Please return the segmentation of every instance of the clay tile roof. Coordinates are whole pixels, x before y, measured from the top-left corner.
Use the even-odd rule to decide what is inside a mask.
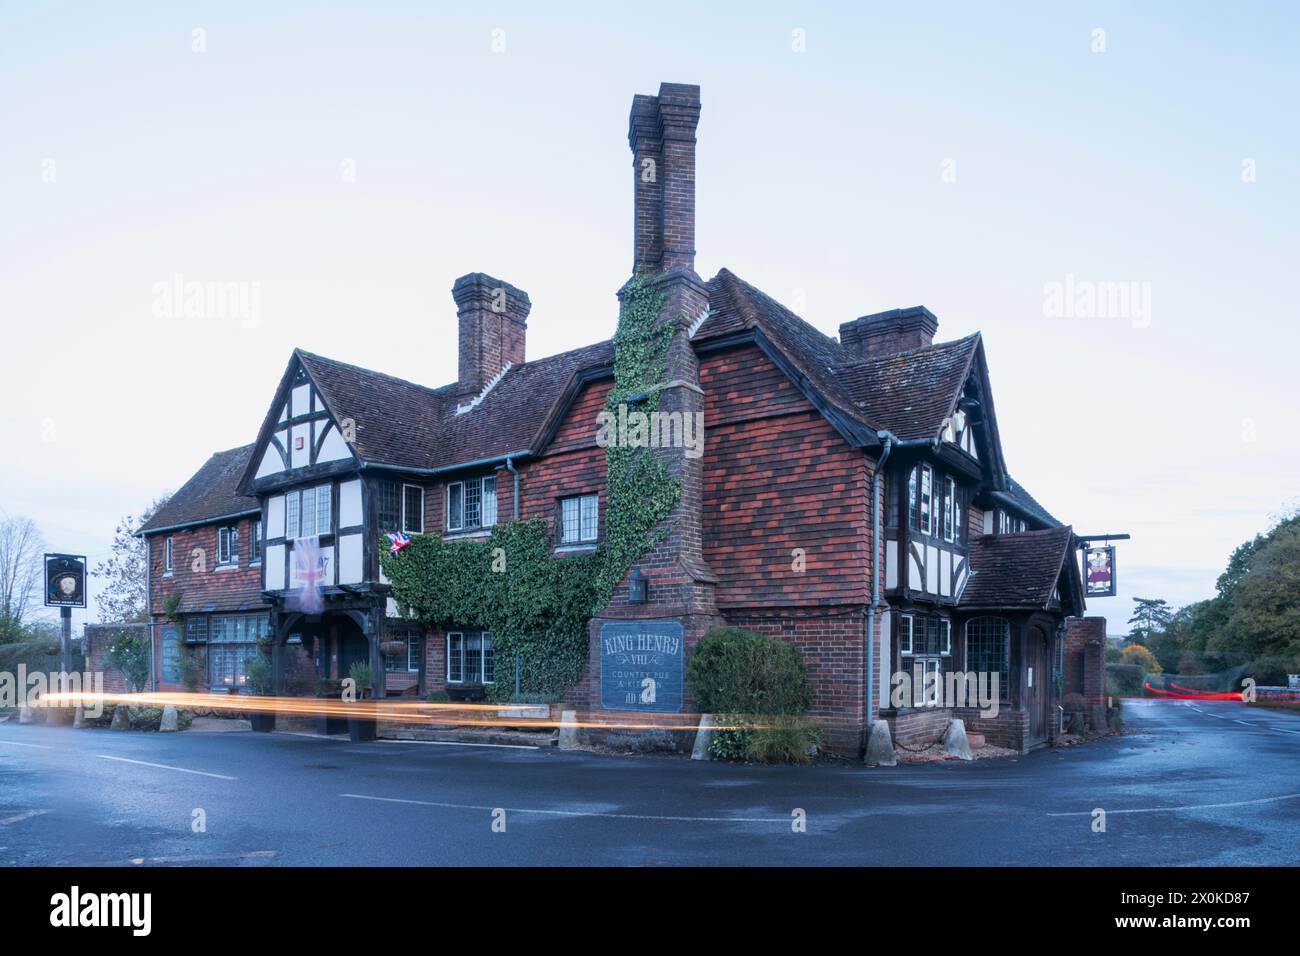
[[[759,329],[824,399],[872,431],[878,430],[870,411],[855,403],[839,377],[838,367],[844,364],[848,356],[836,339],[826,335],[777,301],[724,268],[707,285],[709,296],[709,316],[696,332],[695,339],[702,341],[749,329]]]
[[[1042,506],[1023,486],[1008,476],[1009,485],[1007,495],[1025,511],[1038,520],[1052,527],[1061,527],[1062,523]]]
[[[143,534],[188,525],[204,523],[218,518],[260,511],[258,499],[239,495],[236,491],[254,446],[250,445],[215,453],[136,533]]]
[[[984,535],[971,541],[969,555],[971,574],[959,600],[959,606],[973,608],[1044,608],[1048,604],[1069,555],[1073,539],[1072,529],[1067,526],[1002,535]]]
[[[321,392],[327,406],[338,420],[352,418],[356,427],[355,451],[366,462],[403,467],[423,467],[434,454],[438,423],[455,409],[456,397],[454,384],[434,389],[392,376],[320,356],[298,349],[296,353]]]
[[[437,430],[437,440],[425,467],[437,468],[480,461],[531,449],[575,376],[582,372],[610,367],[613,361],[612,339],[512,367],[470,410],[447,417]]]
[[[970,372],[971,364],[980,343],[979,332],[961,339],[929,346],[885,357],[847,362],[837,369],[837,374],[857,406],[901,439],[931,438],[939,433],[944,419],[951,413]]]
[[[708,284],[710,313],[695,335],[696,340],[710,340],[750,329],[760,329],[825,399],[871,430],[888,429],[902,439],[935,437],[963,389],[981,340],[979,334],[878,359],[861,359],[760,290],[723,268]]]

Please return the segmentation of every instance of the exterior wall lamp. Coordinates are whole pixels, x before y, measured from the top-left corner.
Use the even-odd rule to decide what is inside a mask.
[[[648,594],[648,579],[635,567],[629,575],[628,586],[628,604],[643,604],[647,602]]]

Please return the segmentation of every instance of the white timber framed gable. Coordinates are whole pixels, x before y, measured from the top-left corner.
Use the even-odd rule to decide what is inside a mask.
[[[303,469],[338,462],[352,462],[354,458],[340,425],[328,409],[318,389],[300,362],[295,359],[287,389],[282,387],[276,398],[274,426],[255,450],[253,458],[257,463],[253,476],[254,480],[275,477]]]
[[[360,585],[367,581],[366,540],[367,497],[359,469],[362,463],[342,430],[352,422],[340,419],[296,352],[280,383],[261,430],[242,483],[245,493],[258,495],[262,504],[263,549],[262,572],[263,590],[273,592],[301,587],[294,551],[303,541],[314,539],[319,547],[323,586]]]

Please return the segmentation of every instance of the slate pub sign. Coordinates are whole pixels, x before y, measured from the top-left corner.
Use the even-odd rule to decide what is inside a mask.
[[[662,713],[681,712],[683,704],[684,634],[682,623],[675,621],[604,622],[600,628],[600,695],[602,709]]]
[[[1115,571],[1115,546],[1091,547],[1084,552],[1085,597],[1098,597],[1117,596]]]
[[[86,560],[85,556],[46,553],[44,557],[45,563],[45,584],[44,605],[51,607],[86,608]]]

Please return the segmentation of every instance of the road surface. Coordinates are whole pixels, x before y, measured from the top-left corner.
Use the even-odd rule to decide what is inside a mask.
[[[553,750],[390,742],[369,743],[285,734],[187,732],[167,735],[0,723],[0,865],[197,865],[825,865],[1294,865],[1300,862],[1300,717],[1234,702],[1129,701],[1127,735],[1063,750],[1041,750],[1021,758],[868,769],[855,764],[798,768],[701,763],[669,756],[615,757]],[[1106,832],[1093,832],[1094,809],[1106,810]]]

